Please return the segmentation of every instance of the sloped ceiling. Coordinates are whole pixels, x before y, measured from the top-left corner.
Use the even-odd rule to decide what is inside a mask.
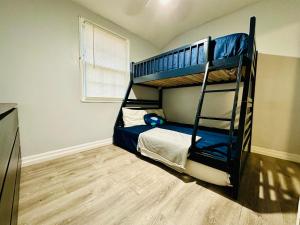
[[[248,5],[259,1],[257,0],[72,0],[83,6],[134,33],[147,40],[157,47],[161,48],[178,35],[202,24],[224,15],[228,14]]]

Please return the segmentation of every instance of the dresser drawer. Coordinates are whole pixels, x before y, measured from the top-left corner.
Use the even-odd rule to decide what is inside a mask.
[[[6,225],[10,225],[12,216],[16,215],[12,215],[13,205],[15,192],[16,176],[17,178],[18,163],[20,150],[19,141],[19,135],[17,135],[16,140],[16,142],[13,148],[12,154],[10,159],[9,164],[5,178],[0,201],[0,212],[1,224]]]
[[[9,160],[13,146],[15,140],[16,134],[18,127],[18,122],[17,111],[15,108],[14,110],[2,118],[0,120],[0,190],[2,189],[5,175],[8,165]]]

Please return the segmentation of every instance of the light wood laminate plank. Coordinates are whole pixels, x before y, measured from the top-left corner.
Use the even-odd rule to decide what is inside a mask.
[[[139,157],[115,146],[111,145],[23,168],[21,176],[19,219],[19,225],[108,225],[112,224],[143,225],[209,225],[214,224],[231,225],[264,225],[268,224],[287,225],[295,223],[298,198],[300,194],[300,168],[299,164],[254,154],[250,155],[241,184],[241,190],[238,202],[231,200],[225,188],[220,187],[196,180],[186,175],[177,173],[160,164],[144,158]]]

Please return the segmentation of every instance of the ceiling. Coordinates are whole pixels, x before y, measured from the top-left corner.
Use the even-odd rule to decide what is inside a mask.
[[[147,40],[157,47],[161,48],[174,38],[184,32],[223,15],[228,14],[248,5],[258,1],[259,0],[176,0],[72,0],[106,18]]]

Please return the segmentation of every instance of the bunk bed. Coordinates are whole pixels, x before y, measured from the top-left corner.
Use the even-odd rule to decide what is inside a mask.
[[[255,39],[255,28],[256,18],[251,16],[249,34],[239,33],[225,36],[213,40],[209,37],[192,44],[184,46],[136,63],[131,63],[131,79],[115,123],[113,139],[114,144],[138,155],[137,144],[140,134],[153,128],[148,125],[125,127],[122,117],[122,108],[137,109],[162,109],[163,90],[169,88],[176,88],[194,86],[201,86],[200,97],[193,126],[174,122],[168,122],[160,126],[160,128],[179,132],[191,135],[190,146],[188,152],[188,162],[201,165],[199,171],[208,167],[213,169],[215,177],[220,172],[228,175],[228,185],[231,189],[233,197],[237,199],[240,179],[247,157],[251,149],[254,99],[257,61],[257,55]],[[205,116],[201,114],[205,95],[219,92],[233,92],[233,99],[231,117],[227,118]],[[133,85],[139,85],[157,88],[159,92],[159,100],[128,99]],[[226,121],[230,124],[229,129],[221,129],[199,125],[200,120],[207,120]],[[234,88],[218,89],[207,89],[208,84],[234,83]],[[240,102],[240,109],[237,116],[237,108]],[[243,97],[239,99],[240,89]],[[238,126],[234,125],[238,118]],[[239,88],[243,82],[243,89]],[[216,184],[221,183],[216,180]],[[201,139],[197,140],[198,135]]]

